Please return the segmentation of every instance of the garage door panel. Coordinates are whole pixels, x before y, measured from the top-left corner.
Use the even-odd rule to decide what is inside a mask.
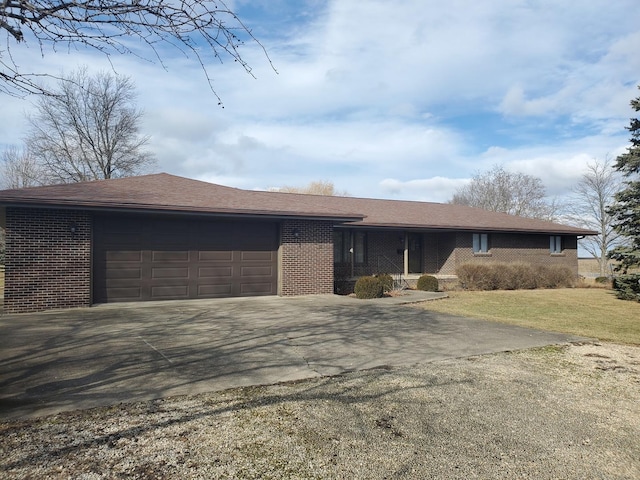
[[[107,293],[111,301],[130,301],[143,298],[142,297],[140,288],[107,288]]]
[[[187,285],[164,285],[162,286],[151,286],[151,295],[152,299],[189,299],[189,289]]]
[[[221,278],[225,279],[233,277],[233,268],[230,266],[219,266],[214,267],[198,267],[198,279]]]
[[[241,261],[245,262],[246,261],[258,261],[271,262],[273,259],[273,252],[269,251],[240,251],[241,257]]]
[[[240,291],[241,295],[245,296],[262,295],[270,295],[274,293],[272,289],[272,284],[269,282],[263,282],[259,283],[241,283],[240,287]]]
[[[233,261],[233,251],[198,251],[198,257],[199,261],[206,262],[229,262]]]
[[[111,263],[114,262],[133,262],[138,263],[142,261],[142,252],[138,250],[135,251],[117,250],[114,249],[106,252],[105,256],[105,260]]]
[[[273,274],[273,268],[269,265],[264,266],[245,266],[241,267],[241,276],[244,280],[247,277],[268,277],[270,278]]]
[[[198,285],[198,298],[223,297],[228,297],[232,296],[232,283],[221,283],[223,284]]]
[[[101,216],[96,218],[94,226],[95,239],[94,260],[94,301],[99,302],[187,298],[206,298],[253,295],[271,295],[277,293],[277,224],[264,222],[181,220],[158,218]]]
[[[142,278],[142,272],[141,268],[128,268],[124,266],[120,268],[110,268],[106,270],[106,280],[116,280],[121,279],[132,280],[130,279],[139,280]]]
[[[151,272],[151,279],[189,279],[189,267],[152,267]]]
[[[153,251],[151,256],[153,262],[188,262],[190,258],[190,251],[179,250],[181,251],[175,250],[177,251]]]

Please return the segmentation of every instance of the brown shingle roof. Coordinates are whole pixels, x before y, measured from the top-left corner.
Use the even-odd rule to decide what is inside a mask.
[[[422,202],[386,200],[346,197],[337,197],[243,190],[161,173],[136,177],[0,191],[0,204],[60,207],[81,207],[91,209],[135,210],[211,214],[244,215],[275,217],[325,218],[369,228],[414,228],[446,230],[505,231],[588,235],[596,232],[540,220],[531,219],[457,205]]]

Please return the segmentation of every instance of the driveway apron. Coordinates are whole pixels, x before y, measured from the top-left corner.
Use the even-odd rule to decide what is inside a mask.
[[[326,295],[284,298],[268,297],[112,305],[34,314],[0,316],[0,417],[5,420],[44,415],[63,411],[255,385],[268,384],[338,374],[355,370],[412,365],[454,358],[584,340],[584,338],[438,314],[394,302],[362,301],[346,297]]]

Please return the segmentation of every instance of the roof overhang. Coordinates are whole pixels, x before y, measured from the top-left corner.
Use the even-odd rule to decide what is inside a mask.
[[[151,214],[199,216],[232,218],[233,217],[242,218],[282,220],[286,219],[328,221],[336,223],[353,222],[361,221],[365,215],[353,214],[310,212],[299,211],[294,213],[285,211],[248,209],[200,208],[189,207],[182,208],[175,206],[133,204],[129,205],[118,204],[117,206],[108,203],[71,201],[65,202],[59,201],[55,202],[29,201],[29,199],[22,199],[18,201],[0,201],[0,210],[9,207],[78,210],[109,213],[134,214]]]

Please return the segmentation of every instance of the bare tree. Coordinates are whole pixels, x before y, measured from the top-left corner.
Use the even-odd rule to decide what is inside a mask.
[[[0,167],[0,188],[7,189],[21,188],[41,185],[47,183],[46,176],[43,170],[34,157],[28,151],[12,146],[2,152]]]
[[[612,215],[607,211],[607,207],[614,203],[614,196],[621,188],[622,182],[621,177],[614,169],[609,159],[605,157],[603,161],[595,161],[587,165],[587,170],[573,190],[574,194],[569,209],[569,220],[581,227],[597,231],[598,235],[586,237],[580,241],[582,247],[591,255],[598,260],[600,276],[607,276],[610,272],[607,254],[612,248],[621,244],[621,236],[614,228],[614,220]]]
[[[307,186],[301,187],[285,186],[273,189],[275,191],[286,193],[299,193],[316,195],[335,196],[349,196],[349,193],[345,191],[339,191],[335,189],[333,182],[326,180],[321,180],[317,181],[311,181]]]
[[[235,13],[227,7],[223,0],[185,0],[179,1],[150,0],[127,2],[108,0],[51,1],[41,0],[3,0],[0,9],[0,29],[7,34],[4,46],[0,43],[0,90],[13,95],[23,95],[33,93],[47,93],[47,89],[38,84],[38,77],[49,76],[49,72],[22,72],[11,48],[12,42],[37,44],[44,56],[46,49],[56,50],[60,44],[66,48],[87,48],[97,50],[108,57],[113,54],[133,54],[150,61],[157,60],[164,66],[162,47],[166,46],[176,48],[188,57],[194,57],[201,67],[210,85],[212,81],[207,69],[213,59],[222,62],[225,57],[241,65],[247,73],[252,74],[251,68],[240,54],[239,47],[246,41],[254,42],[261,47],[266,57],[270,61],[266,51]]]
[[[458,189],[449,203],[471,206],[493,211],[526,217],[548,220],[552,220],[556,217],[557,205],[553,202],[545,201],[546,190],[540,178],[525,174],[508,172],[501,166],[495,166],[490,170],[484,173],[479,173],[474,176],[470,183]]]
[[[38,97],[36,113],[28,118],[31,127],[26,138],[27,148],[53,181],[65,183],[134,175],[140,173],[154,161],[152,155],[143,149],[150,137],[139,135],[139,126],[143,112],[135,107],[135,86],[130,78],[109,73],[100,73],[90,76],[84,68],[58,82],[55,95]]]

